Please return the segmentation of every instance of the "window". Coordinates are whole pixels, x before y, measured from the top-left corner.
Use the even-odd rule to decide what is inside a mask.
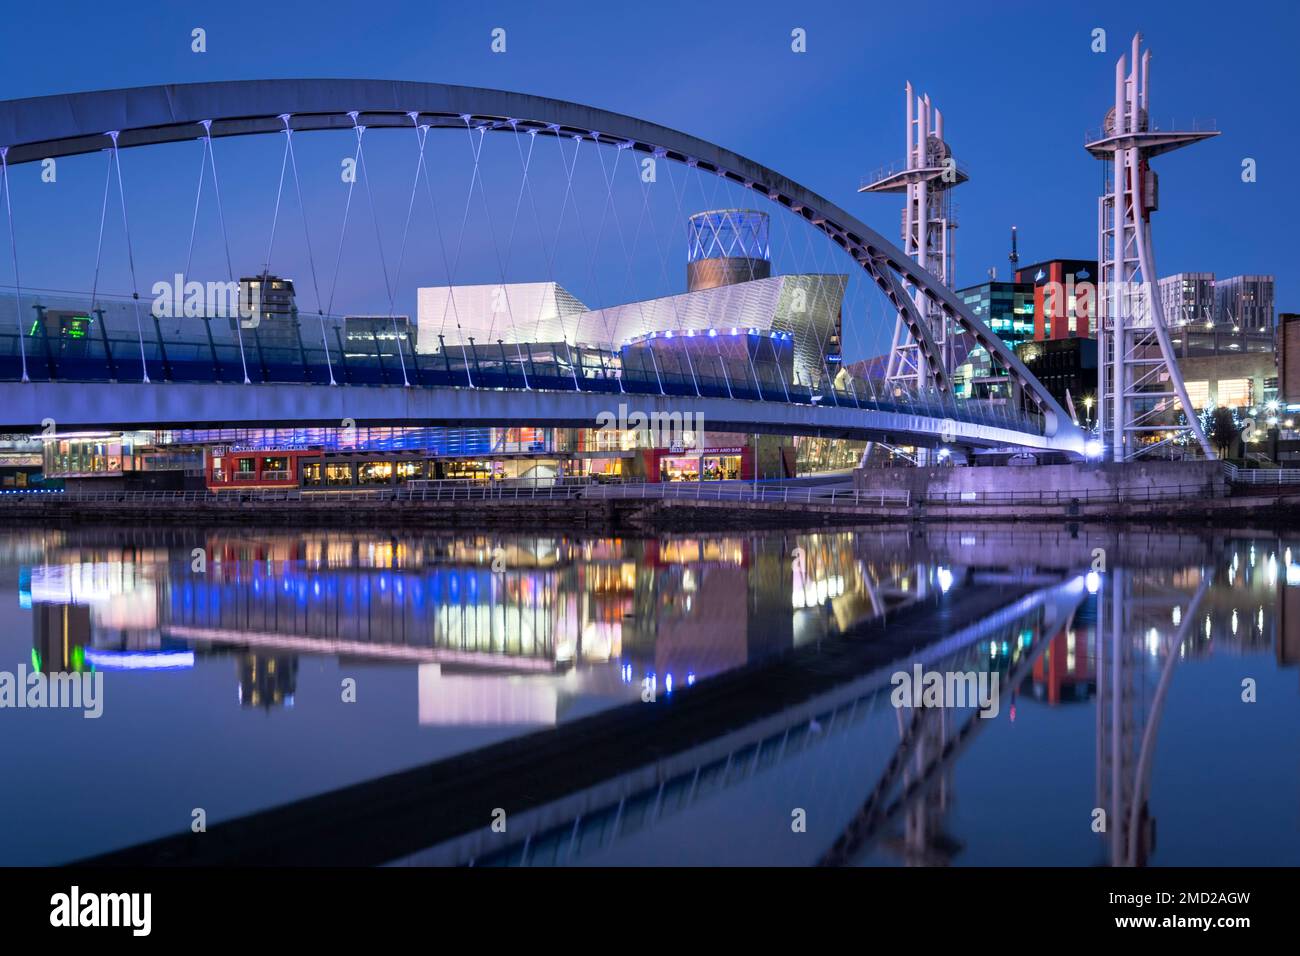
[[[358,471],[358,484],[364,485],[389,484],[393,473],[393,463],[385,461],[373,461],[360,463]]]
[[[1251,381],[1246,378],[1238,378],[1234,379],[1221,379],[1218,383],[1218,396],[1220,405],[1230,407],[1243,407],[1251,404]]]
[[[424,462],[420,461],[404,461],[397,463],[396,467],[397,481],[401,483],[414,479],[420,479],[424,477]]]
[[[331,463],[326,466],[326,483],[331,486],[344,485],[352,485],[353,467],[351,463]]]
[[[322,466],[320,462],[310,462],[302,464],[301,469],[302,486],[320,486],[322,483]]]
[[[1207,381],[1202,380],[1200,381],[1186,381],[1184,384],[1190,401],[1194,409],[1204,409],[1209,403],[1209,390]]]
[[[255,458],[238,458],[235,477],[245,479],[252,478],[255,474]]]

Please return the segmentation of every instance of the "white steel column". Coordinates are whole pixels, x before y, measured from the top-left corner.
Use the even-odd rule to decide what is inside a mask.
[[[953,246],[949,233],[956,225],[950,214],[947,190],[968,179],[965,173],[958,170],[944,138],[943,116],[926,95],[917,96],[910,82],[905,85],[906,111],[906,149],[903,169],[883,173],[861,187],[862,192],[903,192],[905,196],[901,227],[903,251],[950,289],[953,282]],[[941,388],[940,377],[950,377],[955,357],[955,331],[940,307],[919,287],[909,291],[917,312],[926,323],[943,369],[932,369],[900,311],[886,368],[886,380],[918,389]]]
[[[1150,216],[1158,207],[1157,179],[1148,162],[1155,156],[1218,134],[1212,131],[1161,131],[1153,128],[1148,115],[1150,51],[1139,56],[1140,33],[1132,39],[1131,57],[1119,56],[1114,76],[1114,105],[1099,136],[1087,144],[1087,150],[1110,165],[1107,192],[1100,199],[1098,215],[1098,261],[1102,286],[1098,299],[1099,388],[1098,409],[1101,436],[1109,459],[1122,462],[1147,454],[1170,455],[1174,445],[1194,441],[1206,458],[1215,457],[1191,405],[1168,333],[1154,263]]]

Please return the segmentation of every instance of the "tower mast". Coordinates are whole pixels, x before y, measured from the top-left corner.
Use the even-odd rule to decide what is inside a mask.
[[[1153,157],[1218,135],[1215,131],[1159,131],[1149,121],[1150,50],[1139,56],[1141,34],[1134,34],[1130,60],[1121,55],[1115,67],[1114,104],[1106,116],[1101,134],[1085,146],[1091,154],[1106,163],[1106,191],[1098,201],[1098,258],[1101,282],[1097,304],[1099,373],[1098,414],[1107,458],[1123,462],[1157,450],[1180,434],[1195,439],[1208,459],[1215,457],[1190,402],[1168,334],[1153,258],[1150,215],[1158,209],[1157,177],[1148,164]],[[1154,438],[1161,431],[1169,435],[1164,439]],[[1185,422],[1176,421],[1180,410]]]
[[[859,192],[907,194],[902,217],[903,251],[951,289],[954,280],[952,231],[956,228],[949,191],[970,177],[958,167],[944,138],[943,116],[927,95],[916,96],[911,82],[905,84],[906,110],[906,151],[903,169],[880,174],[860,187]],[[911,290],[916,310],[927,328],[944,368],[939,370],[929,368],[925,356],[912,337],[902,315],[898,314],[886,374],[887,380],[923,389],[933,386],[936,372],[950,374],[956,361],[956,333],[940,309],[919,289]]]

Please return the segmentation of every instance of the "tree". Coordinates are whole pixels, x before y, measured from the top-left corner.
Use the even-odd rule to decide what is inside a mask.
[[[1211,410],[1208,417],[1207,437],[1218,451],[1221,458],[1227,458],[1234,449],[1241,434],[1241,429],[1232,410],[1227,407],[1220,406]]]

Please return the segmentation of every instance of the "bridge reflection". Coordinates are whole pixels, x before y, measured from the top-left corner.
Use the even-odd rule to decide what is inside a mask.
[[[52,533],[39,558],[31,554],[19,581],[20,601],[34,609],[35,646],[49,666],[81,666],[86,654],[166,657],[177,650],[192,651],[199,660],[232,657],[243,706],[292,706],[299,655],[326,655],[348,661],[419,664],[420,722],[533,723],[560,680],[612,699],[636,698],[647,680],[663,693],[827,635],[927,594],[933,569],[883,556],[862,561],[849,534],[807,534],[775,540],[752,535],[680,536],[644,541],[555,537],[395,537],[358,534],[215,532],[201,538],[204,561],[197,571],[193,549],[178,541],[133,549],[98,547],[91,538]],[[552,683],[542,701],[515,707],[510,697],[528,698],[533,690],[510,679],[521,674]],[[463,711],[447,701],[465,699]]]
[[[92,530],[6,536],[0,551],[22,564],[16,584],[21,606],[32,608],[32,666],[51,672],[97,669],[167,670],[230,663],[240,706],[276,709],[294,705],[302,656],[413,666],[420,724],[562,725],[576,694],[637,706],[647,685],[664,696],[810,648],[834,648],[871,623],[953,592],[1034,584],[1036,601],[962,622],[960,641],[945,638],[901,661],[924,659],[931,668],[999,673],[1006,721],[1046,720],[1044,708],[1092,706],[1095,717],[1096,806],[1107,812],[1098,852],[1112,865],[1142,865],[1157,859],[1158,804],[1149,794],[1162,710],[1180,662],[1205,655],[1271,650],[1283,667],[1300,663],[1300,542],[1280,537],[1228,539],[1090,531],[1046,532],[991,528],[970,531],[678,535],[649,540],[283,532],[141,533],[135,544],[106,543]],[[410,862],[615,862],[646,833],[697,813],[709,814],[783,774],[822,746],[856,761],[854,783],[804,797],[841,821],[813,852],[800,848],[790,861],[841,863],[891,859],[918,866],[959,861],[966,841],[950,817],[957,798],[953,772],[974,737],[1000,724],[944,710],[895,711],[879,701],[895,662],[855,676],[820,696],[724,729],[692,750],[607,777],[594,792],[587,787],[513,818],[508,846],[478,832],[408,853]],[[732,813],[740,841],[753,838],[754,814]],[[194,570],[193,547],[205,548],[207,565]],[[1105,569],[1090,573],[1098,548]]]

